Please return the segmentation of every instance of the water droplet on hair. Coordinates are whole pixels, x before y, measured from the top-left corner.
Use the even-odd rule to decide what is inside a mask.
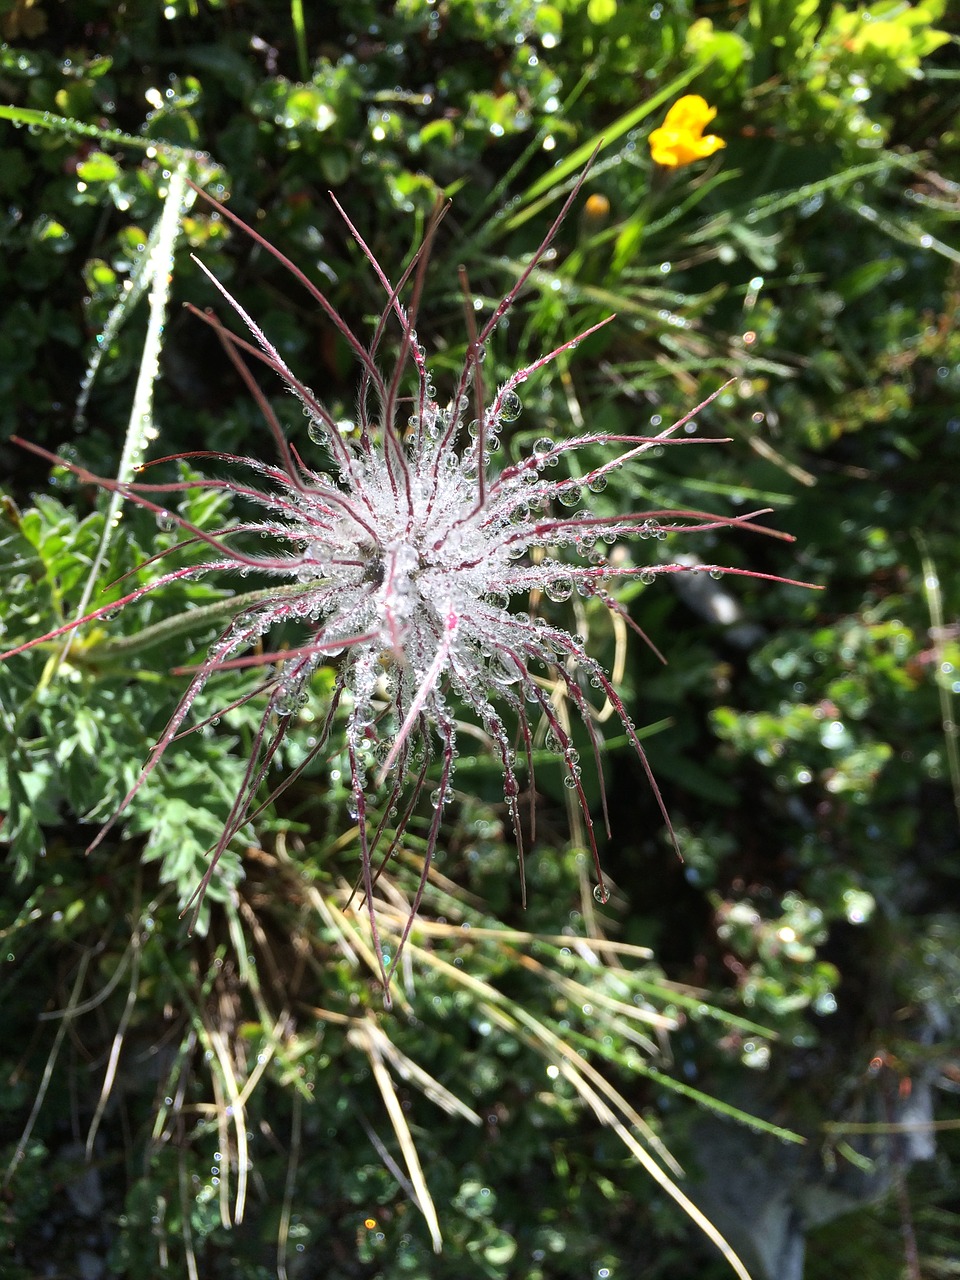
[[[551,601],[561,603],[569,599],[572,593],[572,585],[569,579],[554,579],[546,583],[544,587],[544,592]]]
[[[522,403],[518,395],[511,390],[503,393],[500,399],[499,420],[505,422],[514,422],[519,416],[522,409]]]

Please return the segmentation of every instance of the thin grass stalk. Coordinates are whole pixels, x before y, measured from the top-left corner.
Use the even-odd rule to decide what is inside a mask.
[[[182,160],[172,168],[161,215],[148,243],[143,266],[144,281],[150,280],[148,323],[117,478],[117,486],[128,483],[142,460],[147,446],[158,433],[153,423],[153,389],[160,370],[160,359],[176,246],[180,232],[180,219],[187,197],[186,164]],[[123,491],[119,487],[112,490],[105,515],[101,539],[75,612],[74,622],[84,617],[96,586],[124,500]],[[57,664],[67,658],[75,632],[69,631]],[[87,374],[87,393],[100,361],[96,358]]]
[[[441,1253],[443,1242],[435,1205],[426,1182],[415,1144],[390,1075],[383,1061],[379,1044],[371,1034],[369,1026],[362,1023],[352,1027],[348,1032],[348,1041],[363,1050],[366,1054],[399,1144],[413,1185],[416,1192],[418,1204],[426,1221],[435,1253]]]
[[[301,1093],[294,1091],[292,1103],[290,1143],[281,1210],[277,1234],[277,1250],[276,1259],[278,1280],[287,1280],[287,1258],[297,1171],[299,1165],[302,1140],[302,1115],[303,1101]]]
[[[79,1003],[79,998],[94,951],[90,948],[85,948],[79,960],[77,972],[67,1009],[59,1025],[26,1123],[5,1171],[0,1187],[6,1188],[23,1158],[32,1132],[41,1111],[65,1035],[73,1019],[72,1009]]]
[[[188,1280],[200,1280],[193,1240],[191,1221],[191,1207],[189,1193],[185,1149],[181,1148],[178,1153],[178,1183],[180,1198],[181,1236],[184,1246],[184,1255]]]
[[[138,996],[140,965],[142,954],[142,943],[138,928],[132,936],[133,948],[130,964],[130,978],[124,1007],[114,1035],[99,1098],[89,1127],[85,1147],[85,1156],[88,1161],[92,1159],[95,1139],[112,1091],[120,1055],[127,1029],[134,1012]]]

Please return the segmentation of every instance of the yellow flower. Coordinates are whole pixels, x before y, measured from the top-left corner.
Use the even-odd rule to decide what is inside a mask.
[[[671,107],[662,126],[652,131],[648,138],[653,160],[660,165],[671,168],[682,166],[709,156],[726,145],[723,139],[715,135],[703,136],[703,129],[717,114],[716,108],[710,107],[704,98],[698,95],[685,95]]]

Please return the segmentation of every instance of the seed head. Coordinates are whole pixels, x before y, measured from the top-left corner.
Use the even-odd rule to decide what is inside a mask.
[[[208,271],[211,280],[253,337],[253,343],[232,334],[210,313],[195,312],[215,329],[271,428],[277,462],[214,453],[177,455],[226,463],[226,477],[169,484],[116,484],[69,463],[79,477],[116,490],[174,526],[209,549],[202,562],[176,569],[80,621],[90,621],[174,580],[232,571],[273,581],[273,587],[236,596],[234,616],[198,666],[189,667],[189,684],[134,787],[90,847],[100,842],[176,737],[200,691],[215,672],[252,665],[264,668],[264,705],[241,787],[192,904],[196,911],[222,852],[256,815],[328,748],[338,711],[343,713],[363,884],[386,991],[389,984],[372,910],[375,881],[424,800],[432,805],[421,882],[403,938],[408,935],[441,834],[443,809],[453,795],[458,729],[465,712],[486,738],[502,770],[504,802],[523,873],[521,791],[535,796],[534,743],[539,730],[559,757],[593,856],[601,901],[606,893],[578,752],[554,694],[558,687],[584,724],[597,771],[602,748],[590,697],[608,700],[641,762],[668,828],[670,823],[634,726],[606,670],[586,652],[582,638],[522,607],[540,599],[596,598],[639,631],[610,590],[620,580],[688,571],[684,562],[615,567],[604,552],[614,542],[731,526],[762,531],[751,514],[730,519],[692,510],[599,515],[590,510],[590,495],[603,489],[611,472],[655,447],[702,442],[700,437],[676,434],[704,405],[650,438],[587,432],[557,441],[542,436],[519,462],[502,461],[501,435],[521,412],[520,389],[528,379],[601,326],[597,325],[526,366],[486,393],[482,364],[489,339],[544,255],[581,187],[580,181],[517,281],[478,331],[468,307],[468,351],[451,395],[440,397],[415,327],[436,220],[395,287],[343,210],[336,206],[383,289],[385,304],[366,346],[298,267],[221,205],[220,212],[270,253],[303,285],[353,350],[361,371],[355,423],[340,422],[293,372],[256,322]],[[267,773],[321,662],[335,665],[334,689],[320,732],[306,759],[262,800]],[[211,533],[168,510],[165,501],[196,484],[243,498],[258,516]],[[307,419],[306,436],[326,453],[326,465],[310,466],[288,438],[250,369],[250,356],[267,365],[300,401]],[[271,630],[291,620],[300,626],[301,643],[278,652],[250,652]],[[572,474],[571,458],[606,446],[610,458]],[[397,352],[387,372],[381,368],[381,349],[392,326]],[[79,621],[0,655],[4,658],[72,629]],[[63,461],[21,440],[54,463]],[[276,550],[262,552],[261,534]]]

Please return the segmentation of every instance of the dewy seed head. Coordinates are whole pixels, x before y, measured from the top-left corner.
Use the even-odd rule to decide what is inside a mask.
[[[176,526],[209,550],[203,564],[172,570],[124,598],[122,604],[179,579],[232,570],[273,581],[272,589],[239,597],[234,617],[198,667],[121,812],[174,739],[199,692],[214,672],[261,664],[266,702],[242,785],[194,901],[198,904],[222,852],[257,813],[328,747],[338,708],[345,708],[352,814],[358,827],[362,875],[385,991],[389,985],[371,904],[377,866],[392,855],[425,790],[432,805],[416,911],[438,842],[444,806],[450,802],[457,754],[457,723],[466,715],[486,737],[502,771],[504,802],[523,868],[520,774],[533,804],[535,734],[544,729],[559,756],[595,862],[600,901],[606,901],[593,824],[562,700],[579,716],[597,768],[602,747],[585,687],[609,702],[644,769],[665,821],[670,824],[633,724],[606,671],[585,651],[583,638],[515,607],[519,599],[594,597],[638,630],[607,588],[614,581],[651,574],[649,564],[632,567],[595,553],[595,544],[658,537],[665,519],[675,534],[734,525],[765,533],[750,514],[728,519],[696,511],[595,514],[584,499],[603,488],[610,471],[658,446],[701,442],[677,431],[704,406],[648,439],[590,432],[559,441],[540,436],[530,457],[499,467],[494,462],[501,430],[522,411],[518,387],[600,324],[513,373],[485,402],[481,367],[489,337],[541,259],[580,189],[581,177],[526,269],[479,331],[471,332],[467,357],[448,402],[439,403],[411,312],[400,301],[408,285],[417,304],[435,226],[394,287],[345,213],[340,211],[384,292],[385,306],[366,346],[317,288],[289,260],[215,200],[216,208],[294,274],[352,349],[361,368],[357,415],[346,430],[293,372],[253,319],[209,272],[205,273],[254,337],[255,347],[203,312],[262,411],[273,436],[278,462],[224,457],[230,474],[200,483],[241,497],[261,514],[229,531],[206,532],[175,516]],[[333,698],[305,762],[261,800],[268,772],[319,663],[337,656]],[[300,400],[309,424],[304,434],[331,459],[328,471],[313,470],[290,444],[248,365],[250,354],[269,367]],[[171,496],[198,483],[118,485],[65,465],[168,520]],[[291,619],[303,625],[300,645],[277,652],[249,652],[276,626]],[[577,469],[584,479],[572,478],[564,464],[582,450],[612,449],[610,461]],[[399,337],[392,370],[380,372],[381,345],[391,324]],[[384,812],[399,814],[392,834],[368,812],[372,793]],[[683,572],[684,564],[657,563],[658,573]],[[278,550],[264,555],[261,534]],[[1,655],[8,658],[49,635]]]

